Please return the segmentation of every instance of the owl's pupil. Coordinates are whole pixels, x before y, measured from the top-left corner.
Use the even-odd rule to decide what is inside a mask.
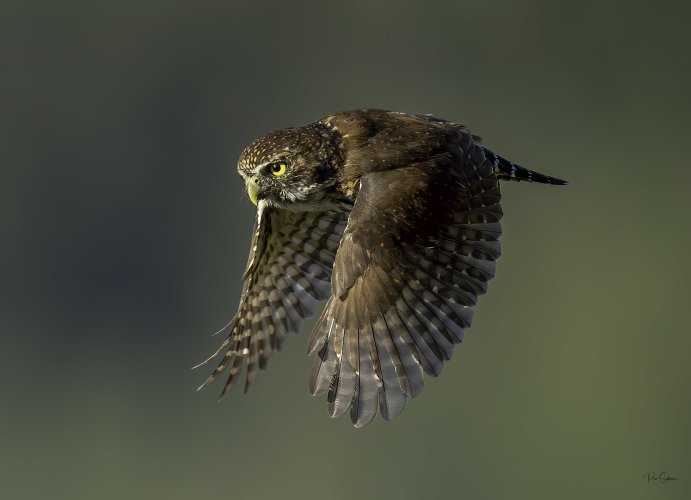
[[[277,163],[276,163],[272,165],[272,171],[276,173],[280,171],[281,169],[281,165]]]

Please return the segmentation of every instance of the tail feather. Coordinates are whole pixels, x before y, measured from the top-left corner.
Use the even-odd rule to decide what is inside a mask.
[[[500,156],[485,148],[485,155],[494,165],[494,170],[498,179],[505,180],[523,182],[534,182],[557,185],[564,185],[568,182],[563,180],[536,172],[516,164]]]

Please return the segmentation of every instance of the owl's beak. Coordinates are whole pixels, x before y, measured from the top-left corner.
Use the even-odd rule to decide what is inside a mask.
[[[246,187],[248,195],[253,204],[256,206],[258,202],[259,186],[258,180],[254,177],[247,177],[245,183],[246,181]]]

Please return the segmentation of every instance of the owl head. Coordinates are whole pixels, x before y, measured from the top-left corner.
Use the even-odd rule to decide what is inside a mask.
[[[297,211],[308,210],[316,204],[322,203],[328,191],[337,181],[335,172],[340,161],[338,139],[333,132],[323,125],[316,123],[298,128],[290,128],[272,132],[252,142],[242,153],[239,159],[237,168],[245,183],[249,197],[256,206],[261,200],[271,206]]]

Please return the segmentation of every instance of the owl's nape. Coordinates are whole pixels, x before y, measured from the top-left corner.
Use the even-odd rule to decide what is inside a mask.
[[[327,393],[328,411],[333,418],[349,410],[353,423],[358,427],[370,422],[379,411],[386,421],[403,412],[407,399],[417,397],[424,385],[424,373],[436,377],[473,320],[472,308],[494,274],[500,251],[501,215],[499,180],[562,184],[566,182],[521,167],[480,146],[477,138],[462,126],[436,118],[373,110],[361,110],[331,115],[303,127],[273,132],[249,145],[237,166],[247,185],[248,194],[257,206],[257,219],[238,312],[228,328],[228,337],[215,356],[222,355],[220,363],[203,386],[212,382],[225,368],[230,367],[223,393],[231,387],[244,364],[247,368],[245,391],[255,378],[257,369],[266,369],[271,354],[280,348],[286,335],[298,333],[304,319],[313,314],[321,301],[329,300],[309,338],[308,351],[316,357],[309,377],[312,394]]]

